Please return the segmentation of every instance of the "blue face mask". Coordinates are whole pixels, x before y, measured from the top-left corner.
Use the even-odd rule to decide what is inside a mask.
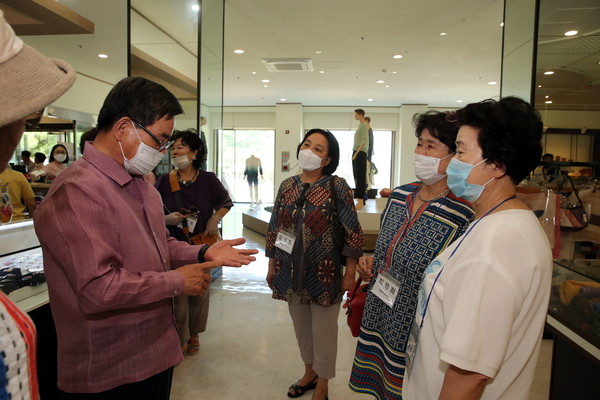
[[[472,203],[476,201],[480,196],[488,183],[495,179],[494,177],[483,185],[472,184],[467,181],[467,179],[473,169],[487,160],[487,158],[474,165],[453,158],[450,162],[446,170],[448,186],[455,196],[460,197]]]

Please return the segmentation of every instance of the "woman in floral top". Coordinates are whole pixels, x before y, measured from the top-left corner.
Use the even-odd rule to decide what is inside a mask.
[[[287,300],[305,369],[303,377],[289,387],[288,397],[299,397],[308,390],[317,388],[313,398],[317,400],[327,399],[328,380],[335,377],[335,364],[337,352],[337,319],[343,294],[353,287],[357,260],[363,253],[364,241],[354,204],[352,191],[344,179],[332,175],[339,162],[339,146],[334,136],[327,130],[311,129],[296,150],[302,173],[284,180],[280,186],[266,238],[266,256],[270,258],[267,281],[273,292],[273,298]]]

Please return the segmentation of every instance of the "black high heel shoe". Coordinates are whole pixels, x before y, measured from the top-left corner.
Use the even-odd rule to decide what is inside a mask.
[[[296,398],[301,396],[303,395],[309,390],[315,389],[317,385],[318,376],[316,374],[315,376],[308,385],[302,386],[301,386],[297,384],[301,381],[299,380],[290,386],[288,390],[288,397],[292,398]],[[293,390],[295,392],[290,394],[289,389]]]

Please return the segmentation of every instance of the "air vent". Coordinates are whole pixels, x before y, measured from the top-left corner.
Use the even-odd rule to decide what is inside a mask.
[[[281,59],[262,59],[262,61],[265,65],[268,71],[273,72],[305,72],[314,71],[311,59],[287,58]]]

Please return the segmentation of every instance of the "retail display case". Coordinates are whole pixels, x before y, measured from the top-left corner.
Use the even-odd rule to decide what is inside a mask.
[[[550,399],[582,398],[598,398],[600,394],[600,332],[600,259],[558,259],[554,261],[552,285],[547,321],[550,330],[555,334],[553,352]]]

